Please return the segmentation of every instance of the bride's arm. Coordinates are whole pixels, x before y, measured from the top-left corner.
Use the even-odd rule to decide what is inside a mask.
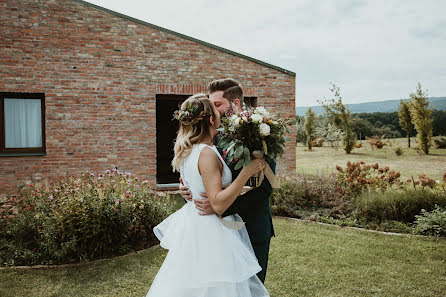
[[[264,163],[262,159],[252,160],[248,166],[244,167],[236,179],[226,188],[222,190],[222,180],[221,182],[222,169],[221,162],[216,153],[210,148],[206,147],[201,151],[198,163],[199,170],[203,183],[205,189],[212,207],[216,213],[221,215],[234,201],[238,196],[246,183],[250,177],[264,168]]]
[[[241,196],[238,196],[234,203],[226,209],[222,216],[228,216],[237,213],[242,216],[242,214],[251,213],[257,208],[264,207],[264,201],[261,200],[270,199],[272,192],[272,188],[270,183],[266,177],[260,185],[260,186],[253,189]],[[275,175],[276,165],[275,160],[267,162]],[[233,175],[234,177],[234,170]]]

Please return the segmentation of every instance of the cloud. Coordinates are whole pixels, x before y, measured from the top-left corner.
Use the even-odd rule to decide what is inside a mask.
[[[128,15],[232,50],[296,72],[296,100],[298,105],[315,105],[317,99],[330,95],[328,89],[330,81],[338,83],[346,103],[407,97],[420,80],[432,96],[446,96],[446,61],[444,53],[446,48],[446,2],[442,1],[388,0],[359,1],[351,0],[288,1],[252,0],[241,1],[229,0],[170,1],[116,0],[91,0],[91,2]]]

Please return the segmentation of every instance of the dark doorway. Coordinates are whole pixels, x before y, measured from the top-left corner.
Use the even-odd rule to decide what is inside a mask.
[[[257,107],[257,97],[250,97],[244,96],[244,103],[249,106],[252,107]]]
[[[174,155],[173,150],[178,128],[178,121],[172,120],[174,111],[178,109],[181,102],[190,97],[186,95],[156,95],[156,117],[157,161],[157,170],[156,174],[157,182],[159,186],[179,183],[179,173],[175,172],[172,172],[171,162]]]

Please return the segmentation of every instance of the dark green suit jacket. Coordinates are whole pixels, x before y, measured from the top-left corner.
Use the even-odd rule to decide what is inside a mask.
[[[259,187],[253,189],[245,194],[238,197],[230,207],[226,210],[222,216],[226,216],[238,213],[246,224],[246,227],[252,244],[269,241],[272,236],[275,236],[273,227],[271,210],[270,205],[270,198],[272,191],[271,183],[265,178]],[[229,167],[232,173],[232,180],[236,179],[241,170],[234,170],[235,163],[230,163]],[[274,174],[276,165],[275,161],[268,162]],[[215,142],[220,154],[222,154],[222,152]]]

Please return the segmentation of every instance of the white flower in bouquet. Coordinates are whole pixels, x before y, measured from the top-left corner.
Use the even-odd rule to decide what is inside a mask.
[[[261,107],[256,107],[254,111],[254,113],[259,114],[264,117],[270,118],[268,117],[272,116],[270,114],[264,107],[260,106]]]
[[[253,123],[259,124],[263,122],[263,118],[262,115],[258,114],[252,114],[251,119]]]
[[[231,119],[231,121],[232,125],[236,128],[238,128],[240,124],[240,119],[237,115],[233,114],[235,115],[232,115],[230,119]]]
[[[265,123],[263,123],[259,125],[259,131],[261,136],[267,136],[269,135],[271,130],[269,125]]]

